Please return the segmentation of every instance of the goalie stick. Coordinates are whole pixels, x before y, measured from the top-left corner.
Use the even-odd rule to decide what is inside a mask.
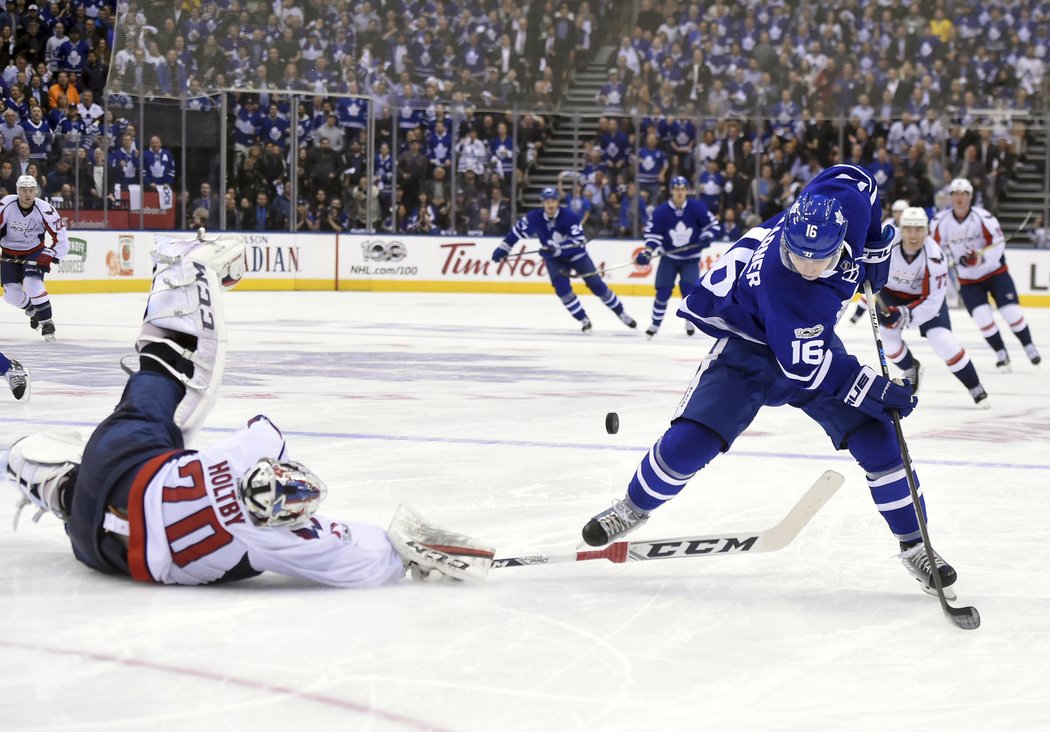
[[[781,549],[791,542],[814,515],[818,512],[843,484],[844,477],[835,471],[826,471],[811,487],[779,523],[765,531],[731,533],[663,539],[615,542],[600,550],[579,551],[571,554],[549,554],[535,553],[514,557],[495,558],[491,568],[503,568],[605,559],[615,563],[664,559],[724,556],[735,554],[771,552]]]

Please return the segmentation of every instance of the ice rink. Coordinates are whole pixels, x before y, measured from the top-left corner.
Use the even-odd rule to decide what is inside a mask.
[[[914,331],[908,337],[926,368],[919,409],[903,425],[930,507],[933,546],[960,572],[958,604],[978,607],[984,624],[970,632],[956,629],[899,564],[896,543],[872,503],[861,470],[799,411],[765,409],[748,433],[630,538],[658,538],[764,528],[775,524],[825,469],[839,470],[847,482],[790,546],[776,553],[613,565],[603,561],[493,570],[480,584],[413,583],[367,591],[335,590],[271,575],[220,587],[180,588],[143,585],[91,572],[74,560],[58,521],[51,515],[11,530],[17,493],[5,484],[0,494],[0,730],[452,730],[461,731],[880,730],[1021,731],[1050,729],[1050,361],[1037,371],[1008,332],[1014,373],[995,373],[993,355],[964,311],[952,311],[957,332],[987,386],[993,408],[981,411]],[[226,297],[230,351],[222,394],[199,440],[215,439],[262,411],[282,428],[295,455],[329,483],[324,515],[386,526],[400,503],[410,504],[432,521],[494,543],[498,556],[575,550],[583,523],[622,493],[640,458],[664,429],[711,340],[687,335],[672,315],[654,341],[645,340],[651,299],[624,298],[640,327],[629,331],[590,294],[580,297],[596,326],[584,336],[553,294],[522,296],[374,293],[231,292]],[[145,294],[54,296],[59,341],[46,345],[11,306],[0,307],[1,349],[33,369],[33,400],[22,406],[0,389],[0,446],[34,430],[93,426],[114,407],[125,379],[117,363],[137,335]],[[876,366],[871,330],[865,320],[839,329],[850,350]],[[1026,309],[1037,342],[1050,357],[1050,310]],[[618,412],[620,433],[606,434],[605,414]]]

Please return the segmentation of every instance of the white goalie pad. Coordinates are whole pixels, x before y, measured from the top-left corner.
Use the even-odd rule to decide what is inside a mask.
[[[78,430],[39,432],[20,439],[13,444],[9,451],[0,452],[0,472],[22,495],[14,519],[15,528],[23,508],[30,504],[38,509],[33,518],[34,523],[46,512],[51,512],[64,521],[69,518],[62,506],[62,493],[67,487],[65,482],[75,478],[74,471],[79,467],[88,435]]]
[[[447,531],[429,523],[410,507],[402,505],[395,514],[387,533],[392,544],[415,578],[425,578],[432,570],[458,580],[470,580],[483,579],[490,568],[494,557],[494,548],[468,536]]]
[[[176,410],[175,419],[187,443],[198,432],[216,400],[224,369],[226,349],[226,329],[221,292],[235,286],[244,277],[246,240],[240,235],[224,235],[208,240],[201,229],[196,239],[184,240],[158,234],[152,255],[155,266],[154,274],[141,333],[136,343],[136,352],[160,364],[186,387],[186,394]],[[161,343],[193,364],[192,379],[177,371],[170,362],[149,353],[141,354],[142,350],[151,343]],[[197,340],[196,348],[191,351],[178,345],[171,337],[173,332],[194,336]]]

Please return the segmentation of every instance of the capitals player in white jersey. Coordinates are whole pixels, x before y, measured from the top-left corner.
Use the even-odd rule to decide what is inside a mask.
[[[17,193],[4,196],[0,201],[0,244],[4,258],[0,265],[0,282],[4,289],[4,301],[27,312],[33,329],[39,327],[46,341],[54,341],[55,327],[52,317],[52,307],[43,281],[52,264],[66,257],[69,247],[67,233],[59,214],[50,204],[37,198],[37,184],[33,176],[23,175],[16,180]]]
[[[645,455],[629,483],[625,498],[592,518],[582,530],[584,540],[595,547],[615,540],[642,525],[656,509],[679,494],[687,482],[710,461],[729,449],[765,406],[789,405],[800,409],[823,428],[835,449],[847,449],[864,471],[873,501],[900,546],[902,563],[932,593],[931,564],[935,564],[944,588],[956,582],[956,572],[939,557],[927,555],[891,415],[908,416],[917,404],[910,387],[886,379],[848,353],[834,330],[862,281],[870,281],[875,291],[884,285],[894,227],[883,227],[876,180],[867,171],[852,165],[834,165],[815,176],[788,210],[749,230],[702,279],[677,312],[717,340],[688,387],[666,431]]]
[[[984,208],[971,205],[973,190],[971,183],[963,178],[956,178],[949,185],[951,208],[938,214],[931,225],[931,234],[956,265],[963,303],[996,356],[996,366],[1003,371],[1010,371],[1010,358],[995,320],[989,298],[995,301],[1000,314],[1023,346],[1030,361],[1037,366],[1041,360],[1020,305],[1015,283],[1009,273],[1005,257],[1005,240],[998,220]]]
[[[987,394],[969,357],[952,332],[946,298],[949,282],[946,255],[928,233],[928,217],[923,209],[909,206],[899,217],[901,241],[892,247],[888,282],[878,295],[880,330],[887,358],[899,367],[917,393],[922,367],[903,339],[903,331],[910,326],[917,326],[921,336],[926,338],[934,352],[945,361],[953,375],[964,385],[976,404],[988,408]]]
[[[522,239],[535,238],[540,242],[540,254],[544,261],[552,286],[570,314],[581,323],[581,330],[586,333],[593,327],[582,305],[574,292],[569,278],[574,271],[581,276],[587,287],[630,328],[636,328],[636,321],[627,314],[617,295],[605,283],[585,248],[585,238],[579,217],[571,211],[559,206],[559,194],[554,187],[546,187],[541,192],[542,208],[530,212],[519,219],[492,254],[493,261],[500,262],[507,258],[515,244]]]
[[[661,257],[655,280],[656,293],[652,313],[652,323],[646,331],[646,336],[653,337],[659,330],[677,279],[682,298],[688,296],[700,281],[699,262],[702,252],[720,232],[720,223],[703,202],[688,198],[689,182],[684,176],[675,176],[671,182],[671,199],[655,209],[644,230],[645,248],[635,256],[635,262],[640,265],[648,265],[654,255]],[[691,336],[695,331],[694,326],[686,320],[686,333]]]
[[[900,218],[903,211],[909,207],[908,201],[903,199],[899,199],[894,201],[891,207],[891,216],[883,221],[883,225],[892,224],[897,232],[893,242],[894,246],[901,241],[900,222]],[[867,311],[867,303],[862,295],[857,303],[853,313],[850,317],[850,323],[856,323]]]
[[[491,563],[492,550],[465,537],[431,527],[409,509],[398,510],[389,532],[370,525],[327,518],[315,513],[327,490],[321,480],[305,466],[290,459],[288,444],[280,431],[266,416],[256,416],[234,434],[196,451],[184,447],[200,427],[215,400],[224,367],[225,329],[221,293],[243,275],[245,242],[240,236],[224,236],[212,241],[163,241],[154,249],[155,274],[136,348],[138,371],[130,377],[116,410],[96,428],[86,444],[77,434],[46,432],[22,438],[0,457],[3,472],[22,495],[20,510],[29,504],[37,509],[35,520],[48,511],[63,520],[76,558],[92,569],[149,583],[196,585],[240,580],[270,571],[340,587],[371,587],[397,582],[410,569],[415,577],[434,572],[460,579],[483,577]]]

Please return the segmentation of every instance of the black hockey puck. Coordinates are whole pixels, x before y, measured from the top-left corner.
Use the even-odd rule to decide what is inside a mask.
[[[605,425],[606,429],[609,434],[617,434],[619,427],[619,419],[617,413],[611,412],[606,415]]]

